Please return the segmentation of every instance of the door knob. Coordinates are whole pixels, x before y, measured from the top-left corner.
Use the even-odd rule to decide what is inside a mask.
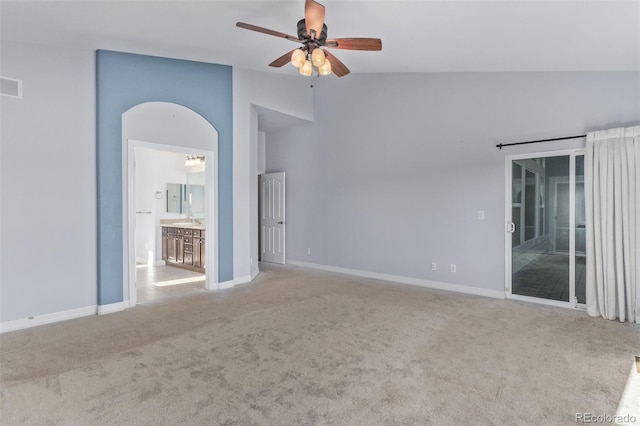
[[[515,232],[516,228],[516,226],[514,222],[509,222],[508,227],[508,232],[513,233]]]
[[[279,221],[278,224],[283,224],[286,222],[283,221]]]

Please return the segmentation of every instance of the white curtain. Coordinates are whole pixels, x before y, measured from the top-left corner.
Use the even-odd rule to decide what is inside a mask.
[[[585,157],[585,186],[587,258],[586,293],[587,313],[592,316],[600,315],[607,319],[640,323],[640,262],[638,258],[640,254],[640,126],[592,132],[587,134],[587,149]]]

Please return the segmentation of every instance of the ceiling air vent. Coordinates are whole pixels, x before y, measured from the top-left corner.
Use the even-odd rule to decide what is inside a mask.
[[[0,95],[7,96],[17,98],[22,98],[22,82],[23,81],[5,77],[0,77]]]

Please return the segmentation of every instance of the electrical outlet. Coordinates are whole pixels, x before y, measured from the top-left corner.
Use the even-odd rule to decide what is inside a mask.
[[[454,273],[455,273],[457,269],[456,264],[451,264],[451,272]]]
[[[306,255],[310,256],[311,254],[311,248],[307,248],[306,251]]]
[[[436,262],[432,262],[431,267],[432,270],[435,271],[437,270],[437,266]]]

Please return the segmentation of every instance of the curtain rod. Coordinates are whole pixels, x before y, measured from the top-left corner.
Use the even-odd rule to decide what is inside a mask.
[[[582,138],[586,137],[586,133],[585,135],[578,135],[565,137],[561,137],[548,139],[537,140],[522,142],[510,143],[504,144],[500,144],[496,145],[497,148],[502,149],[503,147],[517,145],[530,144],[537,143],[554,141],[571,139]]]

